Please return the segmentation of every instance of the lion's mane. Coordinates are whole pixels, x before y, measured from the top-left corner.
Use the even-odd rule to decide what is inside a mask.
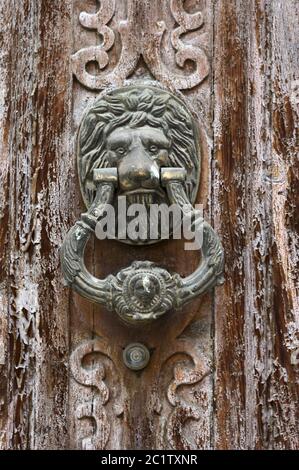
[[[87,199],[91,202],[94,192],[92,177],[93,168],[108,167],[106,140],[108,135],[117,128],[126,126],[134,128],[148,125],[157,128],[162,129],[171,142],[171,147],[169,151],[169,159],[173,167],[185,167],[188,171],[189,177],[185,187],[190,198],[197,183],[190,178],[192,168],[197,168],[199,164],[194,125],[192,116],[180,100],[164,90],[157,88],[128,87],[106,95],[97,100],[85,116],[79,130],[79,160],[81,184],[88,188]]]

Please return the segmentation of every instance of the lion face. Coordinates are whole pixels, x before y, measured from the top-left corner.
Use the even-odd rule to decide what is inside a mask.
[[[118,195],[126,196],[127,204],[137,203],[142,204],[148,208],[153,203],[160,204],[164,202],[168,203],[167,195],[160,183],[160,167],[184,167],[187,171],[187,177],[185,185],[186,192],[192,203],[195,199],[199,177],[199,148],[196,128],[193,117],[184,103],[172,94],[159,87],[136,85],[126,87],[114,90],[99,98],[84,116],[78,133],[78,165],[82,192],[86,205],[89,206],[94,198],[95,188],[93,181],[93,169],[108,167],[117,167],[119,180]]]
[[[148,204],[161,202],[165,195],[160,186],[160,168],[170,166],[169,152],[171,145],[170,139],[164,134],[163,130],[147,126],[141,126],[143,127],[131,128],[122,127],[113,131],[107,138],[107,159],[109,166],[118,168],[119,184],[120,194],[124,195],[129,199],[129,203],[135,203]]]

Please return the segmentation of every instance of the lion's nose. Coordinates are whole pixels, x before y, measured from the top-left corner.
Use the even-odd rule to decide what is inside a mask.
[[[139,147],[136,147],[122,160],[118,168],[119,176],[119,184],[122,190],[126,191],[136,189],[141,187],[147,189],[156,189],[159,185],[159,166],[149,157],[144,149]]]

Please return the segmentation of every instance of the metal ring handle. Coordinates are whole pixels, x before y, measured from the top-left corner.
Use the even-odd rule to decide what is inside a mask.
[[[103,304],[110,310],[115,310],[121,319],[127,322],[139,323],[156,319],[160,317],[172,308],[178,309],[197,296],[224,282],[222,276],[224,260],[223,248],[217,235],[210,225],[200,216],[196,212],[190,203],[183,187],[184,169],[172,168],[161,168],[161,183],[166,188],[170,202],[178,205],[184,213],[192,213],[194,217],[194,224],[202,229],[203,240],[201,249],[202,255],[199,265],[193,273],[184,279],[178,274],[173,274],[149,261],[136,261],[130,266],[121,270],[115,275],[110,275],[104,279],[99,279],[90,274],[84,265],[84,251],[90,236],[94,233],[97,222],[105,210],[106,205],[112,203],[117,182],[117,170],[113,168],[108,168],[95,171],[95,179],[97,186],[96,196],[88,212],[81,215],[81,220],[76,222],[67,234],[61,249],[61,260],[62,270],[67,283],[71,287],[81,295],[92,301]]]

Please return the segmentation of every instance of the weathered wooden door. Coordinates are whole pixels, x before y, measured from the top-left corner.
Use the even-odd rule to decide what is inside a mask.
[[[37,0],[1,0],[1,195],[0,412],[0,440],[2,449],[229,449],[298,449],[298,289],[298,48],[298,2],[294,0]],[[112,312],[81,297],[64,284],[58,253],[66,233],[84,211],[76,165],[75,138],[83,114],[102,90],[142,78],[150,79],[180,95],[196,115],[201,145],[201,174],[197,201],[205,205],[205,216],[219,235],[225,252],[225,283],[182,308],[140,328],[122,323]],[[135,260],[150,260],[185,277],[197,267],[198,252],[184,251],[183,240],[170,240],[148,246],[128,246],[116,241],[92,239],[84,259],[90,271],[102,278],[127,266]],[[133,342],[145,344],[152,355],[146,368],[137,372],[128,369],[121,358],[124,347]]]

